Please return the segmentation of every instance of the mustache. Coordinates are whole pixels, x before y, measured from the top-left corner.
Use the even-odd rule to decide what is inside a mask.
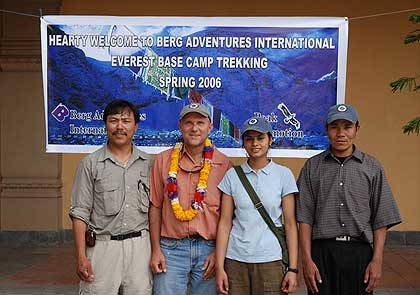
[[[112,132],[112,135],[127,135],[127,133],[121,130],[117,130],[117,131]]]

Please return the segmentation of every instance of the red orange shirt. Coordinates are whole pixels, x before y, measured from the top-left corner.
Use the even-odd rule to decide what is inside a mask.
[[[194,219],[188,222],[183,222],[176,219],[171,206],[166,187],[170,162],[173,148],[156,155],[151,172],[150,195],[151,206],[162,209],[162,213],[161,236],[171,238],[181,239],[191,235],[199,234],[204,238],[208,240],[212,240],[216,238],[217,226],[220,214],[221,197],[222,193],[217,187],[228,169],[232,167],[231,160],[215,148],[212,160],[211,168],[207,185],[207,194],[203,202],[204,211],[200,212]],[[195,163],[191,157],[185,152],[180,155],[179,167],[177,175],[178,193],[180,204],[186,211],[189,208],[194,197],[202,163]]]

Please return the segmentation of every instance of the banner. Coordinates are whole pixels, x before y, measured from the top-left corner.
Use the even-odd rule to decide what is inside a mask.
[[[92,152],[107,141],[103,120],[103,110],[110,101],[117,98],[129,100],[140,110],[140,123],[133,140],[140,149],[150,153],[156,153],[174,145],[181,137],[178,127],[178,116],[183,106],[192,102],[205,104],[211,112],[213,127],[210,137],[215,145],[229,156],[245,156],[240,137],[243,122],[252,115],[265,117],[273,126],[273,143],[270,153],[271,157],[308,157],[320,152],[328,147],[325,125],[326,112],[331,105],[344,102],[348,25],[348,18],[322,17],[155,17],[43,16],[41,20],[43,74],[46,128],[46,152]]]

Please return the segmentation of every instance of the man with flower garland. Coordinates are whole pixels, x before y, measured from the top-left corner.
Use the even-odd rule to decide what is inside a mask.
[[[216,187],[232,164],[229,159],[213,146],[208,136],[212,128],[210,113],[204,105],[195,103],[186,106],[182,109],[179,119],[179,128],[182,134],[182,142],[176,144],[174,148],[164,151],[156,156],[151,173],[151,187],[149,216],[152,251],[151,268],[154,275],[154,295],[173,294],[186,294],[188,280],[191,284],[190,295],[198,294],[202,295],[217,294],[213,275],[215,266],[215,242],[220,209],[221,191]]]

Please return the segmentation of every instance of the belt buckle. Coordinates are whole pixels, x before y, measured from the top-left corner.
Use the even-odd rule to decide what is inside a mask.
[[[130,234],[121,234],[119,235],[111,236],[111,240],[121,241],[126,239],[129,238],[130,238]]]
[[[142,232],[140,231],[138,232],[134,232],[123,234],[112,236],[111,234],[110,240],[123,241],[121,240],[129,239],[135,237],[140,237],[142,236]]]
[[[122,235],[119,235],[111,236],[111,240],[119,241],[123,240],[124,236],[125,235],[120,234]]]
[[[187,238],[189,240],[193,240],[191,241],[196,240],[197,240],[201,238],[201,237],[200,235],[196,233],[197,234],[188,235]]]
[[[335,240],[338,241],[347,241],[345,242],[350,241],[350,236],[338,236],[340,237],[336,237]]]

